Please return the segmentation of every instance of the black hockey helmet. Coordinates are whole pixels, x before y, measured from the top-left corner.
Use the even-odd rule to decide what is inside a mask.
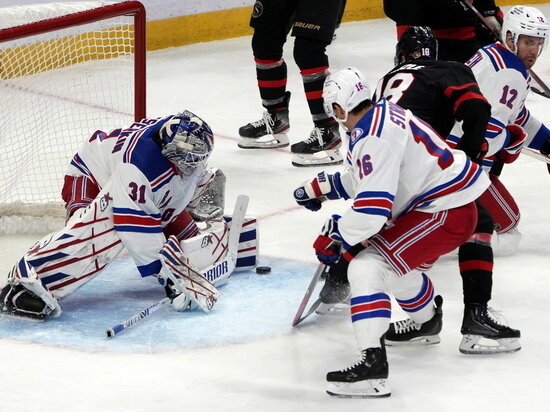
[[[400,64],[403,57],[405,62],[412,59],[421,58],[431,60],[437,60],[437,41],[430,27],[424,26],[411,26],[403,34],[396,46],[395,64]],[[418,53],[416,57],[414,53]]]

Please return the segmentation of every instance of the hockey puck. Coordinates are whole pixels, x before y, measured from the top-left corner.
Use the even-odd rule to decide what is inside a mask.
[[[259,274],[267,274],[271,272],[271,267],[267,266],[260,266],[256,267],[256,273]]]

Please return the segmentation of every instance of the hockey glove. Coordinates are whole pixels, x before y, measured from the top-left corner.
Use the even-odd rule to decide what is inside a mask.
[[[513,124],[511,125],[507,125],[506,128],[510,138],[508,145],[503,149],[496,154],[496,160],[505,163],[511,163],[515,161],[519,155],[524,144],[527,134],[522,127],[518,125]]]
[[[457,146],[457,149],[464,151],[467,156],[474,162],[480,164],[484,158],[487,153],[489,146],[487,140],[483,139],[481,143],[475,147],[471,146],[471,148],[468,144],[464,144],[462,140]]]
[[[336,185],[335,181],[339,179],[339,174],[335,175],[329,175],[324,172],[320,172],[315,178],[304,182],[302,186],[298,187],[294,192],[294,198],[298,204],[312,211],[316,211],[320,209],[322,205],[322,202],[328,199],[337,199],[345,196],[340,196],[336,189]]]
[[[341,216],[337,215],[334,215],[327,220],[322,229],[320,234],[315,241],[313,245],[318,260],[322,263],[329,266],[335,264],[340,258],[343,247],[349,246],[343,240],[338,229],[338,221]]]

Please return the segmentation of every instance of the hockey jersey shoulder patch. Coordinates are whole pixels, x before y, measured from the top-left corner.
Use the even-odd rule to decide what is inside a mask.
[[[360,141],[369,136],[380,137],[383,129],[384,119],[386,113],[387,105],[390,104],[385,98],[379,99],[379,101],[364,117],[360,119],[356,126],[349,134],[349,152],[353,151],[354,146]]]

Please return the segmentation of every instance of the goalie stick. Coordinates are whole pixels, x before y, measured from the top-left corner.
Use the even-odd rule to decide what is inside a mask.
[[[302,316],[314,290],[323,273],[328,269],[328,265],[320,264],[317,269],[304,295],[292,322],[292,327],[295,327],[308,317],[319,307],[321,303],[320,299],[318,299],[314,302],[306,313],[306,314]]]
[[[465,0],[458,0],[462,5],[472,11],[478,18],[483,26],[493,34],[497,42],[503,43],[502,42],[500,35],[495,29],[488,21],[486,17],[481,14],[469,1]],[[542,89],[542,91],[532,86],[531,87],[534,93],[538,94],[547,98],[550,98],[550,89],[540,78],[533,70],[529,69],[529,72],[531,76],[535,81]]]
[[[231,225],[228,241],[228,249],[226,258],[231,266],[232,271],[236,264],[239,240],[241,231],[248,205],[249,198],[245,195],[239,195],[236,201],[232,216]],[[125,321],[116,325],[111,328],[106,330],[106,334],[107,338],[112,338],[126,329],[154,313],[166,304],[172,301],[167,297],[162,299],[136,314]],[[216,265],[211,265],[201,272],[205,274]]]
[[[116,325],[111,328],[106,330],[106,334],[107,338],[111,338],[136,323],[148,316],[157,311],[166,304],[170,302],[170,298],[167,297],[153,304],[147,308],[136,314],[131,317],[125,321]]]

